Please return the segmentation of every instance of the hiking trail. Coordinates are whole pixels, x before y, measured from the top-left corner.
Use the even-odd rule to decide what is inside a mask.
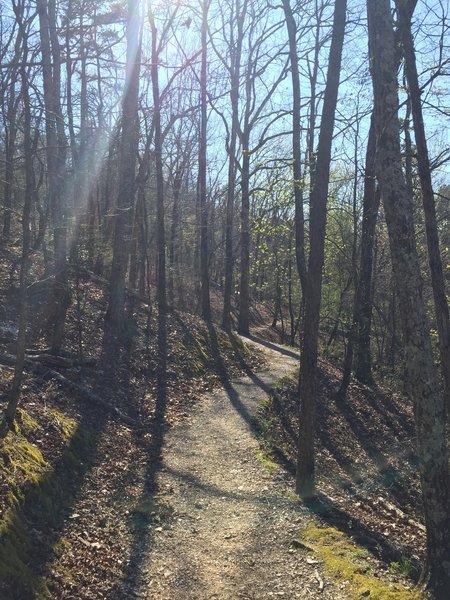
[[[253,428],[254,420],[260,404],[274,383],[297,367],[298,359],[294,352],[274,344],[249,342],[265,352],[269,368],[263,372],[231,380],[229,385],[199,399],[188,419],[167,433],[164,446],[162,467],[156,479],[158,492],[154,508],[162,515],[160,523],[152,532],[152,539],[142,551],[135,592],[137,598],[152,600],[260,600],[272,598],[317,598],[338,600],[345,597],[337,585],[325,576],[318,561],[296,543],[301,529],[311,518],[293,493],[292,486],[281,469],[272,470],[265,465]]]

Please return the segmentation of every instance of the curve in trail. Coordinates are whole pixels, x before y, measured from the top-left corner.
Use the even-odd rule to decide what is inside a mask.
[[[188,420],[172,429],[167,436],[163,457],[163,465],[157,481],[159,492],[157,500],[167,516],[153,531],[151,547],[143,558],[138,577],[139,584],[136,597],[149,600],[242,600],[246,599],[259,600],[282,597],[289,599],[302,598],[343,599],[339,589],[329,581],[320,591],[319,581],[326,580],[318,564],[307,564],[305,551],[292,548],[292,541],[309,518],[307,513],[289,490],[282,473],[271,474],[258,458],[259,445],[252,431],[252,424],[259,405],[275,381],[295,368],[298,360],[292,352],[272,344],[268,347],[246,340],[265,352],[270,368],[265,372],[233,380],[227,389],[221,389],[200,399]]]

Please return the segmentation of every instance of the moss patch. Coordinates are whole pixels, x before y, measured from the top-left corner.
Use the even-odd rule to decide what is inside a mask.
[[[18,408],[17,413],[17,422],[19,425],[20,431],[25,435],[33,431],[36,431],[40,429],[39,425],[31,416],[28,412],[21,408]]]
[[[275,462],[267,455],[263,452],[259,451],[256,452],[256,457],[261,464],[271,473],[276,473],[279,469],[279,465]]]
[[[28,565],[29,561],[29,534],[21,514],[20,509],[25,497],[26,491],[30,486],[38,484],[41,478],[49,467],[38,448],[29,442],[20,433],[13,436],[9,435],[3,444],[0,452],[3,459],[0,463],[0,472],[4,482],[10,487],[7,496],[8,507],[1,517],[0,524],[0,580],[5,582],[11,579],[21,582],[23,589],[31,594],[36,598],[42,599],[51,597],[44,582],[34,580],[34,575]]]
[[[50,414],[52,419],[60,431],[63,437],[66,441],[70,439],[73,435],[75,431],[77,426],[77,422],[73,419],[65,415],[61,412],[53,408],[48,408],[47,410]]]
[[[372,600],[420,600],[424,597],[419,591],[408,588],[406,584],[385,582],[374,576],[371,566],[364,560],[369,554],[365,549],[355,545],[350,538],[340,531],[331,527],[323,528],[312,525],[302,531],[301,539],[314,549],[324,564],[324,568],[331,576],[340,581],[344,580],[349,582],[349,600],[366,597]]]
[[[0,481],[3,486],[3,505],[0,511],[0,598],[4,592],[9,595],[11,589],[18,590],[23,596],[43,600],[55,597],[51,590],[53,582],[42,576],[41,569],[35,553],[52,552],[56,555],[63,551],[63,541],[52,543],[52,536],[41,533],[46,530],[41,526],[60,528],[60,523],[65,517],[66,499],[69,503],[73,490],[73,480],[81,470],[97,439],[97,432],[80,427],[75,420],[52,408],[47,408],[43,417],[53,433],[55,443],[61,452],[54,465],[46,461],[40,449],[27,438],[34,439],[42,433],[42,427],[22,409],[19,414],[17,432],[9,434],[0,446]]]

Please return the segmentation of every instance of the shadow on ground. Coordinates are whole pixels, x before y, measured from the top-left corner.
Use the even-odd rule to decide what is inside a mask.
[[[52,469],[21,491],[21,499],[9,509],[3,520],[0,560],[0,595],[3,600],[21,600],[25,598],[50,597],[59,597],[60,582],[54,575],[52,564],[57,560],[62,547],[60,543],[63,531],[71,516],[74,508],[82,495],[84,482],[93,469],[102,459],[98,454],[100,440],[110,418],[104,408],[95,407],[81,397],[70,400],[77,403],[80,419],[57,460],[52,465]],[[123,352],[111,352],[111,347],[103,345],[99,371],[104,373],[97,381],[97,393],[107,396],[106,378],[115,376],[115,370],[120,361],[120,387],[128,398],[132,398],[129,388],[129,377],[130,369],[126,359],[131,353],[131,345]],[[136,408],[131,399],[127,409],[136,414]],[[118,384],[111,381],[111,389],[117,388]]]
[[[417,577],[419,566],[416,548],[405,542],[400,531],[387,535],[383,520],[377,512],[377,503],[380,497],[392,503],[407,515],[420,520],[421,499],[417,476],[417,462],[414,450],[414,429],[412,415],[402,409],[399,399],[363,386],[353,385],[346,401],[339,399],[336,393],[338,379],[334,370],[320,371],[317,405],[317,463],[316,470],[319,483],[331,496],[319,493],[314,502],[308,503],[308,507],[329,524],[343,531],[387,563],[408,561],[413,565],[412,574]],[[265,447],[270,449],[272,456],[291,476],[295,477],[298,421],[297,412],[297,394],[295,382],[285,381],[280,392],[272,393],[269,407],[265,411],[263,417]],[[368,518],[354,509],[356,504],[372,507],[373,515]],[[399,517],[386,515],[387,523]]]
[[[146,452],[147,458],[144,477],[144,485],[138,504],[152,506],[155,502],[155,497],[157,490],[156,477],[162,466],[162,455],[166,430],[167,388],[167,315],[160,312],[158,316],[157,337],[157,347],[158,357],[157,364],[156,399],[154,417],[148,430],[137,432],[137,441]],[[133,541],[128,560],[126,571],[122,579],[111,592],[110,600],[122,600],[127,597],[134,597],[140,588],[142,567],[145,558],[151,550],[153,539],[153,529],[145,516],[140,522],[135,519],[130,521],[130,525],[133,529]]]

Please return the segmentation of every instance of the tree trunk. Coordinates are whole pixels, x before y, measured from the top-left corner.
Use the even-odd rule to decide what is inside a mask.
[[[443,374],[447,417],[450,413],[450,334],[449,311],[445,287],[445,282],[440,251],[438,230],[427,143],[421,103],[421,95],[418,78],[415,56],[414,43],[411,31],[411,17],[408,5],[404,0],[398,0],[397,4],[399,9],[399,30],[403,48],[404,65],[409,91],[409,97],[413,119],[418,169],[421,187],[425,221],[428,252],[432,286],[436,317],[436,325],[438,334],[441,363],[441,370]]]
[[[409,196],[403,172],[398,119],[398,92],[396,48],[389,0],[367,1],[369,33],[369,55],[374,91],[375,128],[378,144],[376,170],[385,209],[404,340],[406,364],[406,385],[414,406],[419,464],[427,535],[427,558],[422,580],[439,600],[447,599],[450,586],[450,506],[448,456],[444,418],[444,399],[440,393],[434,364],[428,323],[422,293],[423,285],[415,239],[412,200]]]
[[[350,384],[353,367],[354,350],[357,326],[357,315],[356,317],[357,304],[356,300],[357,296],[358,281],[357,260],[358,232],[358,219],[357,208],[358,186],[358,164],[359,130],[359,121],[357,121],[355,133],[354,152],[354,163],[353,200],[352,212],[353,220],[353,230],[351,272],[350,284],[352,284],[354,293],[353,300],[353,307],[350,327],[348,333],[348,342],[345,350],[342,381],[338,393],[338,397],[343,400],[346,396],[349,384]]]
[[[200,135],[199,146],[199,196],[200,218],[200,265],[201,311],[202,316],[207,322],[211,320],[210,292],[209,281],[208,225],[208,214],[206,180],[207,158],[207,154],[206,150],[207,146],[207,37],[209,0],[203,0],[202,6],[201,51],[200,101],[201,109]]]
[[[113,244],[113,256],[110,281],[109,303],[106,317],[106,321],[111,333],[114,337],[123,333],[126,277],[132,236],[133,222],[134,200],[136,184],[135,172],[138,146],[138,102],[140,59],[141,53],[139,0],[128,0],[127,33],[127,60],[125,89],[122,104],[122,129],[120,147],[120,163],[119,184]]]
[[[48,192],[49,204],[52,216],[54,237],[54,274],[55,278],[51,297],[46,308],[45,317],[47,324],[53,327],[51,347],[57,354],[62,343],[66,313],[69,301],[67,253],[67,219],[65,198],[63,190],[66,153],[65,149],[66,143],[60,99],[60,57],[59,44],[56,31],[56,10],[54,0],[37,0],[37,10],[39,18],[42,64],[47,145],[46,149],[48,178]]]
[[[17,123],[16,125],[17,111],[17,99],[15,94],[16,76],[14,70],[11,76],[11,82],[9,86],[9,95],[7,109],[5,128],[5,169],[3,187],[3,205],[4,209],[3,220],[3,236],[5,240],[9,238],[11,230],[11,220],[14,171],[14,159],[16,143]]]
[[[177,240],[179,233],[180,211],[180,199],[182,180],[182,168],[181,168],[175,172],[173,183],[173,199],[172,216],[169,241],[168,246],[169,270],[168,285],[168,293],[169,301],[173,306],[175,299],[175,289],[174,280],[176,271],[177,279],[177,284],[179,277],[179,250],[177,247]]]
[[[372,286],[373,256],[376,226],[380,201],[380,193],[376,186],[375,173],[375,159],[376,145],[374,125],[372,116],[367,146],[364,179],[363,208],[361,242],[361,247],[359,277],[357,291],[355,313],[357,325],[357,347],[355,375],[357,380],[367,385],[373,385],[371,347],[372,297]]]
[[[156,297],[158,309],[158,331],[157,336],[158,358],[157,380],[158,384],[156,411],[162,418],[166,399],[167,361],[167,317],[166,260],[165,218],[164,199],[164,184],[162,150],[161,109],[161,102],[159,86],[159,55],[156,24],[152,10],[150,8],[149,15],[152,37],[152,62],[151,71],[154,111],[153,116],[154,138],[154,154],[156,177],[156,198],[157,260],[157,284]]]
[[[238,332],[242,335],[249,336],[249,305],[250,301],[249,292],[249,282],[250,240],[250,159],[248,147],[249,141],[247,136],[245,136],[245,142],[243,145],[243,153],[241,179],[241,257],[240,272],[239,303]]]
[[[20,268],[19,313],[18,334],[14,372],[14,376],[8,398],[8,402],[0,427],[0,439],[4,438],[13,424],[21,396],[26,346],[26,336],[28,320],[28,306],[27,295],[30,261],[31,238],[30,219],[33,196],[34,175],[33,170],[33,155],[31,135],[31,118],[28,77],[25,64],[28,56],[28,44],[27,35],[23,28],[22,12],[19,7],[15,5],[14,10],[20,28],[23,34],[23,53],[21,71],[21,77],[24,120],[23,121],[23,139],[25,167],[25,185],[24,204],[22,216],[22,250]]]
[[[301,354],[299,388],[300,410],[300,420],[296,488],[297,493],[302,497],[312,497],[315,492],[315,453],[314,449],[315,437],[315,413],[316,379],[318,342],[325,235],[332,140],[337,99],[346,16],[346,0],[336,0],[335,5],[332,37],[318,146],[314,183],[311,196],[310,225],[310,247],[305,295],[305,311],[303,341]]]
[[[303,194],[301,162],[301,96],[299,66],[297,50],[297,30],[290,2],[290,0],[282,0],[283,8],[285,16],[289,42],[289,53],[291,69],[292,89],[292,140],[293,160],[292,165],[295,208],[295,224],[296,242],[295,244],[297,267],[300,279],[302,293],[304,293],[306,285],[306,270],[304,224]]]

